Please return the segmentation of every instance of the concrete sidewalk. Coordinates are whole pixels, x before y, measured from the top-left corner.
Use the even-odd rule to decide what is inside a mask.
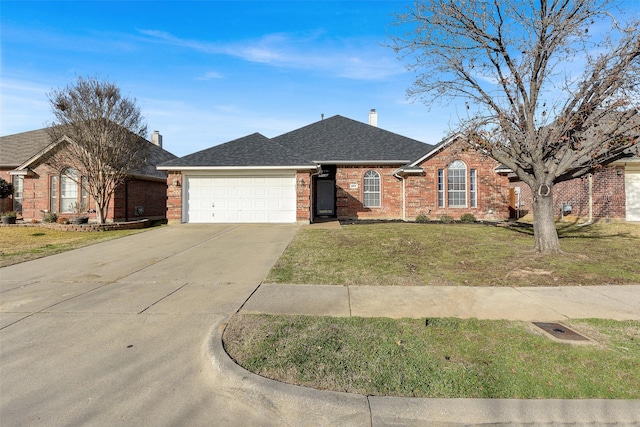
[[[227,384],[239,384],[231,389],[239,402],[256,402],[273,409],[270,425],[413,426],[427,426],[490,425],[494,426],[551,425],[592,426],[597,425],[640,426],[640,400],[476,399],[427,399],[368,396],[312,389],[281,383],[252,374],[232,362],[221,345],[224,323],[212,335],[209,347],[210,359],[217,375]],[[521,320],[526,321],[560,321],[571,318],[607,318],[621,320],[640,320],[640,286],[605,286],[562,288],[397,287],[352,287],[311,285],[261,284],[238,312],[248,314],[266,313],[270,314],[381,317],[448,317]]]
[[[416,318],[429,317],[447,317],[514,320],[549,322],[575,318],[598,318],[620,320],[640,320],[640,285],[571,287],[455,287],[449,286],[437,287],[411,286],[395,287],[373,286],[349,286],[270,284],[262,284],[244,305],[240,312],[250,314],[260,313],[294,315],[317,315],[343,317],[353,316],[364,317]]]

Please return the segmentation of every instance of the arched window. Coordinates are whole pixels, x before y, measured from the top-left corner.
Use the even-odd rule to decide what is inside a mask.
[[[448,207],[466,207],[466,166],[461,160],[456,160],[450,164],[447,170],[447,181],[448,203]]]
[[[364,207],[381,207],[381,202],[380,179],[380,175],[377,171],[371,170],[365,172],[363,180],[363,203]]]
[[[443,208],[447,207],[460,208],[468,207],[473,208],[477,207],[478,190],[477,173],[477,169],[469,169],[467,177],[467,168],[464,162],[457,160],[449,165],[447,169],[438,169],[437,179],[438,199],[438,207]]]

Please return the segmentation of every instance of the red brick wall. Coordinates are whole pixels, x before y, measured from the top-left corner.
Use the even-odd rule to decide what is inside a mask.
[[[32,219],[41,220],[50,209],[50,178],[53,174],[59,176],[59,173],[46,165],[41,165],[33,170],[33,174],[24,177],[23,186],[23,194],[22,215],[25,220],[30,220]]]
[[[310,221],[311,197],[311,193],[310,184],[312,180],[310,171],[297,171],[296,176],[296,217],[297,221],[304,222]]]
[[[182,222],[182,189],[183,177],[181,172],[169,171],[167,179],[166,196],[166,215],[169,222]]]
[[[143,218],[156,219],[166,219],[166,211],[167,185],[165,181],[155,181],[136,179],[131,179],[124,185],[119,186],[114,195],[112,206],[114,207],[113,216],[114,221],[135,220]],[[143,208],[141,213],[139,208]],[[127,208],[125,212],[125,205]]]
[[[444,214],[459,219],[464,213],[472,213],[477,219],[492,220],[509,218],[509,212],[508,198],[509,192],[509,182],[507,177],[496,173],[495,168],[499,165],[496,161],[470,150],[465,150],[463,145],[454,143],[419,165],[426,172],[419,176],[408,176],[406,184],[406,199],[407,219],[412,220],[422,213],[432,219],[437,219]],[[465,163],[467,170],[467,207],[447,207],[446,176],[446,169],[454,160],[460,160]],[[469,207],[469,186],[468,177],[470,169],[475,169],[477,183],[476,208]],[[438,169],[445,169],[445,208],[438,207]]]
[[[623,166],[610,166],[598,169],[593,175],[592,197],[593,201],[593,218],[625,219],[626,214],[625,179]],[[553,190],[554,204],[557,216],[561,217],[561,205],[570,204],[572,208],[569,218],[588,218],[589,212],[589,178],[585,176],[554,185]],[[532,191],[526,183],[519,181],[510,182],[510,188],[520,187],[520,218],[532,214]]]
[[[50,181],[52,176],[59,176],[59,172],[48,166],[43,164],[36,167],[31,175],[24,177],[22,217],[25,221],[36,220],[42,220],[47,212],[51,209]],[[166,186],[164,182],[158,182],[135,179],[129,182],[129,197],[130,214],[129,219],[138,219],[142,217],[135,215],[135,206],[144,206],[144,218],[164,218],[166,191]],[[117,189],[108,206],[107,221],[124,220],[124,191],[122,187]],[[91,196],[85,210],[96,210],[96,205]],[[96,213],[83,213],[83,217],[88,215],[91,220],[96,220]],[[58,213],[59,216],[74,217],[74,213]],[[58,177],[58,196],[60,189],[60,181]],[[114,215],[114,206],[116,210]]]
[[[399,165],[392,166],[368,165],[366,166],[338,166],[336,173],[336,209],[338,218],[361,219],[402,219],[402,182],[392,175]],[[380,174],[381,182],[381,207],[363,207],[363,183],[364,173],[369,170],[375,170]]]

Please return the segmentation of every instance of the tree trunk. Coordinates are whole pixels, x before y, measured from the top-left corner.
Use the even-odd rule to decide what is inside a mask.
[[[108,207],[110,198],[103,195],[95,197],[97,218],[99,224],[105,224],[108,211]]]
[[[99,224],[104,224],[105,222],[105,217],[106,211],[105,207],[99,204],[97,204],[96,215],[97,213],[97,219]]]
[[[533,212],[534,226],[535,252],[543,254],[556,254],[561,252],[560,245],[555,223],[553,197],[553,185],[548,186],[543,184],[532,188],[533,198]]]

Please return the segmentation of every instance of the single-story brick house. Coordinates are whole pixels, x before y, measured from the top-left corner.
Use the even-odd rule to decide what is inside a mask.
[[[270,139],[257,133],[160,164],[157,169],[167,172],[167,216],[169,220],[187,223],[215,223],[272,222],[279,223],[312,222],[321,217],[334,217],[342,219],[396,219],[411,220],[422,214],[432,218],[448,215],[456,219],[466,212],[485,220],[505,219],[509,217],[509,178],[496,161],[464,148],[460,134],[452,136],[434,146],[378,128],[376,112],[372,110],[367,124],[337,115]]]
[[[4,211],[13,210],[19,212],[25,221],[42,220],[46,213],[54,212],[61,216],[72,216],[75,206],[84,206],[83,215],[95,220],[95,203],[77,182],[82,181],[82,177],[71,178],[77,173],[71,164],[63,170],[55,170],[45,162],[46,155],[53,150],[64,149],[65,145],[52,141],[46,129],[37,130],[0,137],[0,177],[13,184],[14,188],[13,197],[4,199],[0,210]],[[146,141],[149,145],[146,164],[132,175],[126,182],[117,188],[109,204],[106,220],[110,222],[128,220],[139,218],[166,219],[166,181],[167,173],[156,169],[156,165],[177,157],[162,148],[162,137],[156,130],[152,136],[152,142]]]

